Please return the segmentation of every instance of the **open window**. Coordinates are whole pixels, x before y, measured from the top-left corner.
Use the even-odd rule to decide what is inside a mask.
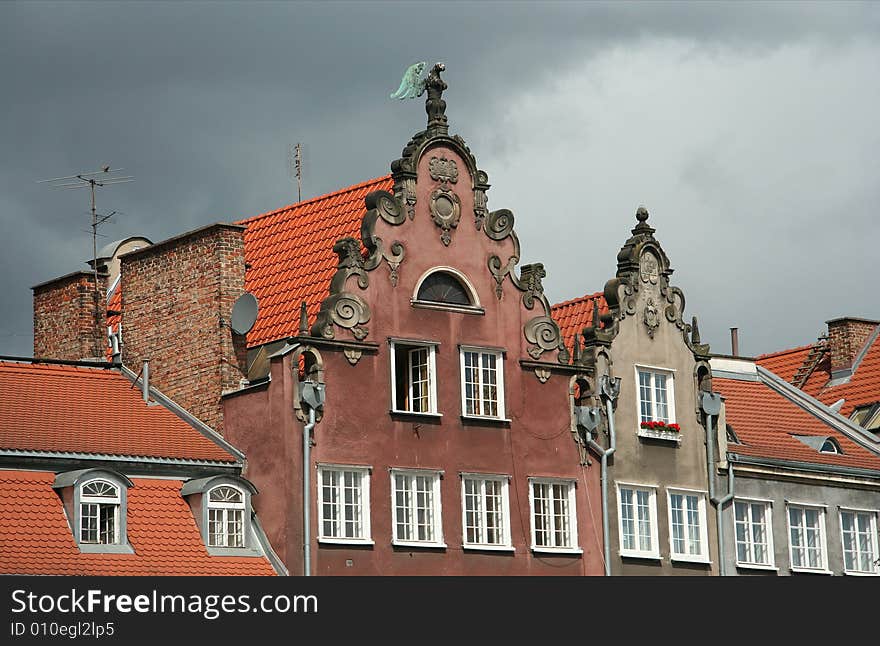
[[[82,552],[133,553],[127,538],[127,490],[134,485],[126,476],[106,469],[88,469],[58,474],[53,485],[61,496],[77,544]]]
[[[436,365],[436,342],[413,341],[398,339],[390,339],[390,354],[392,390],[392,412],[401,413],[438,415]]]

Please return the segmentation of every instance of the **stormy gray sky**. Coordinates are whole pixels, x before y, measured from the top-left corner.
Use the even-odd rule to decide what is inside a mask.
[[[880,150],[880,3],[719,3],[291,2],[0,2],[0,227],[0,354],[31,355],[32,285],[81,268],[91,255],[87,192],[52,190],[35,180],[97,170],[106,162],[136,177],[135,182],[99,190],[98,211],[119,211],[98,245],[133,234],[160,240],[214,221],[233,221],[296,201],[287,161],[290,143],[305,143],[304,199],[385,174],[412,133],[425,127],[423,101],[389,100],[408,64],[444,60],[450,130],[463,136],[490,178],[489,207],[514,210],[525,262],[544,262],[546,293],[555,302],[599,290],[615,271],[615,255],[632,228],[636,206],[645,204],[687,299],[687,313],[700,316],[702,336],[719,352],[729,352],[729,327],[739,326],[741,353],[755,354],[812,342],[830,318],[846,315],[880,318],[877,263]]]

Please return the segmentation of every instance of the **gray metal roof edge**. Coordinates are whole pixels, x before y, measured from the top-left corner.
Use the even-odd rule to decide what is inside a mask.
[[[39,458],[60,458],[82,460],[98,460],[115,462],[193,466],[205,466],[233,468],[239,468],[242,466],[237,462],[229,462],[209,460],[184,459],[178,458],[161,458],[145,456],[133,456],[110,454],[54,451],[43,451],[8,449],[0,449],[0,456],[6,457]]]
[[[866,430],[831,409],[813,397],[784,380],[772,372],[758,365],[757,370],[762,382],[824,423],[834,428],[862,446],[875,453],[880,454],[880,440],[872,435]]]
[[[245,456],[243,452],[235,447],[227,441],[217,432],[153,386],[149,386],[150,396],[156,401],[193,427],[205,437],[236,457],[237,461],[244,462]],[[120,365],[121,373],[134,383],[138,382],[139,376],[124,365]]]
[[[255,511],[251,510],[251,526],[259,542],[265,556],[275,571],[280,576],[289,576],[289,571],[273,549]]]
[[[880,470],[875,470],[858,467],[841,466],[798,461],[742,455],[734,452],[728,452],[728,460],[735,463],[762,466],[784,467],[806,471],[830,474],[861,476],[880,480]]]
[[[255,485],[245,478],[239,475],[218,474],[215,475],[187,480],[181,487],[180,492],[182,496],[188,496],[197,493],[202,493],[209,488],[212,482],[218,479],[223,479],[232,480],[241,486],[245,487],[251,495],[255,495],[259,493]]]
[[[755,374],[734,372],[712,369],[712,377],[733,380],[751,382],[758,382],[760,378]]]
[[[295,343],[291,344],[287,341],[284,346],[270,355],[267,356],[267,359],[272,359],[283,356],[291,352],[300,346],[300,343]]]
[[[121,479],[128,489],[134,486],[132,481],[125,475],[103,467],[89,468],[57,473],[52,488],[65,488],[77,484],[85,474],[106,472],[116,478]]]

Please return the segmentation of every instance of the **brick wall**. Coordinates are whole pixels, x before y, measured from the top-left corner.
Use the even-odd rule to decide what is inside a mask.
[[[856,356],[863,347],[869,337],[876,329],[878,322],[861,319],[847,318],[842,318],[828,321],[829,346],[831,355],[831,370],[834,371],[851,367]]]
[[[34,357],[71,360],[90,359],[105,360],[106,334],[104,319],[106,308],[106,276],[98,275],[98,291],[96,296],[93,273],[76,272],[33,287]],[[99,319],[95,318],[95,300],[97,296]]]
[[[224,391],[236,389],[244,376],[246,353],[246,337],[233,334],[229,325],[234,302],[244,291],[244,226],[215,224],[121,256],[122,293],[123,363],[138,372],[144,359],[150,359],[151,383],[207,424],[222,433],[223,428],[221,395]]]

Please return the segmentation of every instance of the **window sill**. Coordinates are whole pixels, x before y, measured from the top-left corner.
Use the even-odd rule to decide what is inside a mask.
[[[369,539],[351,539],[341,538],[319,537],[317,540],[319,544],[329,544],[352,545],[361,545],[372,546],[375,544],[373,540]]]
[[[814,569],[797,567],[791,566],[791,572],[796,573],[814,574],[823,575],[833,575],[832,571],[825,569]]]
[[[212,556],[223,556],[246,557],[261,557],[264,555],[260,551],[252,547],[216,547],[208,546],[207,549],[208,553]]]
[[[511,553],[515,552],[515,548],[513,546],[499,545],[490,545],[468,544],[463,544],[463,549],[467,551],[486,551],[507,552]]]
[[[867,577],[875,577],[880,576],[880,572],[869,572],[849,571],[845,571],[842,573],[846,576]]]
[[[681,441],[681,431],[666,431],[650,429],[638,428],[638,436],[644,438],[655,439],[680,443]]]
[[[433,549],[446,549],[447,545],[444,543],[416,542],[412,541],[402,541],[392,540],[392,545],[396,547],[418,548]]]
[[[402,416],[407,416],[427,418],[441,418],[444,416],[442,414],[433,412],[416,412],[401,410],[392,409],[389,411],[391,415]]]
[[[670,562],[675,563],[693,563],[698,564],[711,565],[711,561],[709,558],[701,556],[700,557],[694,556],[672,555],[670,557]]]
[[[456,305],[411,299],[411,303],[412,307],[419,308],[455,312],[469,314],[485,315],[485,308],[477,306]]]
[[[548,554],[583,555],[583,549],[579,548],[558,548],[538,546],[533,545],[530,550],[534,553]]]
[[[506,418],[498,417],[481,416],[473,415],[461,415],[461,419],[467,421],[474,421],[495,423],[504,424],[510,424],[512,420]]]
[[[79,545],[80,553],[101,554],[99,553],[114,554],[134,554],[135,552],[129,543],[121,544],[104,544],[82,543]]]
[[[778,572],[779,568],[772,565],[755,564],[741,563],[736,563],[736,568],[747,569],[759,570],[768,571],[773,571]]]
[[[619,556],[623,558],[630,558],[650,560],[654,560],[658,561],[662,560],[660,555],[658,554],[633,553],[631,552],[620,551]]]

